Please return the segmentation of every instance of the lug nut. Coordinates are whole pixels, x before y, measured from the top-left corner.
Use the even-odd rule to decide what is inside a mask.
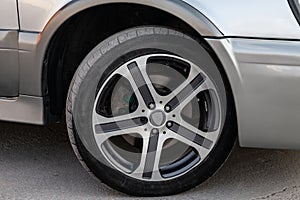
[[[167,112],[171,111],[171,107],[170,106],[166,106],[165,109],[166,113]]]
[[[151,109],[151,110],[155,109],[155,104],[154,103],[150,103],[149,105],[149,109]]]
[[[173,123],[171,122],[167,122],[167,127],[169,128],[173,126]]]
[[[153,129],[152,132],[154,134],[158,134],[160,132],[156,129]]]

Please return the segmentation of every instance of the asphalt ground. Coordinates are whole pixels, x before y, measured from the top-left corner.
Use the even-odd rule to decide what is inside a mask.
[[[140,199],[127,196],[111,189],[93,178],[84,170],[76,159],[69,144],[66,131],[63,124],[43,127],[0,122],[0,199],[73,199]],[[300,151],[268,150],[244,149],[236,146],[230,157],[223,167],[211,178],[207,182],[192,190],[176,196],[169,197],[155,198],[156,199],[231,199],[300,199]]]

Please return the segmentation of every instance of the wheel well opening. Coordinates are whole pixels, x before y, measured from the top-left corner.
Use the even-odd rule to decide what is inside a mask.
[[[102,41],[114,34],[129,28],[148,25],[155,26],[161,26],[174,29],[184,33],[196,39],[200,42],[205,42],[201,40],[201,36],[193,28],[177,17],[169,13],[152,7],[135,4],[124,3],[120,4],[109,4],[93,7],[83,11],[75,15],[66,21],[56,32],[49,44],[45,58],[43,68],[44,70],[43,93],[48,98],[47,109],[50,119],[54,118],[56,120],[61,118],[64,111],[67,94],[70,83],[77,68],[88,53],[97,45]],[[211,51],[207,44],[206,47]]]

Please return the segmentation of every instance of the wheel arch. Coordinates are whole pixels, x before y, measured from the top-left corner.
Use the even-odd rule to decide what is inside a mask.
[[[46,39],[52,36],[57,29],[67,20],[71,17],[80,12],[93,7],[102,5],[123,3],[136,4],[150,7],[155,8],[173,15],[178,17],[188,24],[192,27],[203,36],[221,36],[223,35],[219,29],[203,14],[198,10],[190,5],[181,0],[173,0],[159,1],[145,0],[141,1],[137,0],[91,0],[87,1],[79,0],[65,0],[59,3],[55,3],[49,4],[51,6],[45,14],[45,9],[43,16],[34,23],[32,23],[32,19],[30,20],[26,19],[26,14],[25,10],[28,12],[34,11],[34,9],[26,9],[28,6],[25,1],[21,0],[20,1],[21,12],[24,6],[24,11],[20,13],[21,17],[20,26],[21,30],[28,31],[41,32],[44,36],[50,36],[46,38]],[[42,3],[37,3],[32,5],[38,10],[42,10],[46,5]]]
[[[54,77],[50,78],[48,74],[52,66],[49,59],[51,48],[59,48],[55,42],[59,36],[60,31],[68,26],[68,22],[77,15],[78,15],[88,10],[105,6],[117,6],[117,4],[142,6],[156,10],[178,19],[192,31],[199,36],[214,36],[219,37],[223,35],[204,15],[194,8],[180,0],[168,1],[156,1],[154,2],[150,0],[141,1],[135,0],[105,0],[101,1],[93,0],[91,1],[70,1],[59,9],[57,11],[47,22],[40,34],[38,32],[35,56],[35,66],[43,66],[40,68],[36,69],[41,76],[39,80],[43,80],[40,86],[40,91],[35,91],[35,95],[50,96],[50,99],[48,107],[56,107],[57,103],[57,99],[55,99],[51,106],[51,96],[53,96],[49,88],[50,87],[58,88],[56,84],[52,82],[54,78],[60,85],[62,81],[61,78]],[[51,115],[52,113],[60,115],[60,113],[56,111],[62,109],[62,106],[58,106],[59,108],[50,109]],[[56,69],[55,72],[59,77],[62,71]],[[58,94],[54,94],[54,96],[59,96]]]

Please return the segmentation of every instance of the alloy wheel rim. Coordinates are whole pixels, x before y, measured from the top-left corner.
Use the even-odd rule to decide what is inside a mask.
[[[164,181],[176,178],[183,175],[202,163],[213,149],[218,140],[221,133],[221,105],[217,89],[213,82],[202,69],[189,61],[180,57],[168,54],[149,54],[132,59],[119,67],[106,79],[98,92],[93,109],[93,125],[94,137],[99,149],[110,164],[117,170],[130,177],[145,181]],[[174,81],[178,79],[180,83],[166,85],[158,81],[170,76]],[[128,85],[129,91],[125,99],[127,103],[122,102],[123,98],[118,98],[124,91],[123,85]],[[150,71],[156,67],[156,73],[164,67],[168,68],[164,76]],[[191,116],[187,117],[181,113],[198,113],[192,110],[198,110],[199,116]],[[200,120],[195,125],[188,122],[189,118]],[[161,161],[166,157],[173,157],[169,160]],[[124,109],[118,106],[127,104]],[[114,112],[114,108],[118,108],[118,112]],[[129,145],[135,147],[130,150]],[[179,153],[175,156],[170,154]],[[108,104],[103,104],[104,100]],[[168,155],[164,152],[168,150]]]

